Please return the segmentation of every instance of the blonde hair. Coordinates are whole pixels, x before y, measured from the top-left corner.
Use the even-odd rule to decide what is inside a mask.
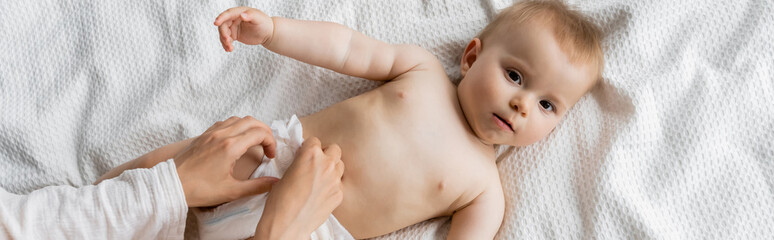
[[[536,1],[526,0],[512,5],[498,13],[493,21],[489,24],[479,33],[478,38],[484,43],[498,30],[511,27],[532,20],[540,20],[554,29],[554,36],[557,40],[561,49],[569,56],[572,63],[587,63],[596,68],[597,71],[595,80],[600,79],[604,66],[604,54],[601,45],[602,36],[600,31],[597,26],[586,17],[578,11],[571,9],[566,5],[560,1],[555,0],[543,1]]]

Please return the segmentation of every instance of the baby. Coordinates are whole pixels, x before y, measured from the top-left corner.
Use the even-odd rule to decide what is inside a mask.
[[[505,9],[463,50],[460,68],[463,79],[456,87],[446,74],[440,62],[434,55],[418,46],[386,44],[336,23],[297,20],[269,17],[259,10],[243,7],[228,9],[216,18],[222,44],[226,51],[233,51],[233,40],[249,44],[259,44],[276,53],[345,74],[385,83],[375,89],[331,106],[311,115],[273,123],[272,128],[278,142],[277,159],[261,159],[262,154],[246,154],[235,166],[234,175],[243,178],[265,176],[281,176],[294,152],[306,137],[317,136],[324,145],[339,144],[346,169],[342,179],[344,199],[329,219],[327,234],[334,234],[334,239],[367,238],[383,235],[431,218],[451,216],[450,239],[493,239],[504,216],[504,197],[495,161],[495,145],[525,146],[540,140],[552,131],[565,114],[601,77],[603,57],[599,30],[588,19],[557,1],[539,2],[525,1]],[[256,196],[221,205],[211,211],[197,211],[201,233],[207,236],[236,237],[251,237],[259,217],[252,216],[249,224],[237,217],[261,210],[253,207],[263,205],[255,202]],[[173,156],[191,141],[187,140],[163,147],[136,161],[143,161],[138,166],[152,166]],[[246,225],[242,230],[233,229],[238,224]]]

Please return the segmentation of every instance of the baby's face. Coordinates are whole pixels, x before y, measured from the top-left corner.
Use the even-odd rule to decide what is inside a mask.
[[[569,57],[560,48],[550,28],[544,27],[543,23],[532,21],[511,28],[491,36],[484,46],[479,39],[474,39],[468,46],[463,55],[461,72],[464,77],[458,87],[458,95],[462,109],[471,128],[480,139],[488,144],[500,144],[516,146],[523,146],[531,144],[543,138],[554,129],[563,116],[593,85],[595,74],[590,64],[571,63]]]

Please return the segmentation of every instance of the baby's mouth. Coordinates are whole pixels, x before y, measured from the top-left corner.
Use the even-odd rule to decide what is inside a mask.
[[[493,114],[495,117],[501,121],[510,128],[511,131],[514,131],[511,123],[503,118],[496,114]]]

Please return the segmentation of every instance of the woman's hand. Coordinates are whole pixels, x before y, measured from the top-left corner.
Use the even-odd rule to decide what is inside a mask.
[[[270,43],[274,29],[273,20],[267,15],[261,11],[253,8],[245,7],[235,7],[222,12],[215,20],[214,25],[219,27],[220,40],[225,51],[229,52],[233,51],[233,41],[236,40],[246,44],[253,45]]]
[[[343,200],[343,196],[341,179],[344,171],[344,165],[341,159],[341,149],[334,144],[322,149],[320,141],[316,138],[312,137],[305,140],[301,148],[297,151],[295,160],[285,173],[283,178],[274,186],[268,197],[263,214],[256,229],[255,239],[308,239],[311,233],[320,226]]]
[[[174,159],[177,166],[177,171],[185,193],[186,201],[189,207],[211,206],[230,201],[246,196],[267,192],[278,179],[271,177],[263,177],[241,181],[234,178],[232,170],[236,161],[250,148],[254,146],[262,146],[267,157],[274,158],[276,144],[271,131],[268,126],[252,117],[248,116],[243,118],[233,117],[221,122],[216,123],[194,140],[187,148],[176,155]]]

